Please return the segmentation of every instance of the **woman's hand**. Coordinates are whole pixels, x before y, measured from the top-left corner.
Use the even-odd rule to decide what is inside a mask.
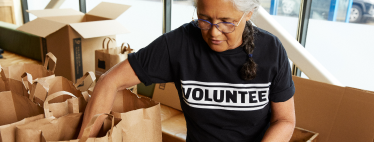
[[[140,83],[140,81],[132,68],[127,59],[112,68],[100,77],[94,89],[93,94],[91,94],[91,98],[86,107],[85,111],[82,126],[78,138],[81,138],[83,133],[84,129],[87,125],[94,115],[102,113],[110,113],[117,91],[127,88]],[[91,130],[90,137],[96,137],[99,131],[106,116],[102,116],[96,120],[100,123],[95,124]]]
[[[272,116],[270,122],[270,126],[263,138],[262,142],[287,142],[291,139],[295,126],[296,122],[294,105],[294,101],[293,97],[291,98],[285,102],[280,102],[274,103],[276,102],[271,102],[271,108]]]

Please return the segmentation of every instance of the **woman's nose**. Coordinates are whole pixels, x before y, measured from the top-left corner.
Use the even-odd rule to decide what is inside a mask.
[[[210,28],[209,32],[213,38],[214,37],[218,36],[223,33],[219,30],[217,25],[213,25],[211,29]]]

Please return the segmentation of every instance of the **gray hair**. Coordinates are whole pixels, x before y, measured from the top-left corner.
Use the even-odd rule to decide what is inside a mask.
[[[245,13],[249,12],[253,12],[253,13],[257,12],[258,8],[259,8],[260,4],[259,0],[229,0],[233,3],[237,10],[241,11]],[[194,0],[194,6],[197,7],[197,1],[199,0]]]

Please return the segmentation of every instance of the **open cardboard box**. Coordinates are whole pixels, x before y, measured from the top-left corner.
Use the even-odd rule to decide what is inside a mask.
[[[359,142],[374,141],[374,92],[348,87],[342,87],[293,76],[293,80],[296,88],[296,91],[294,96],[296,116],[296,125],[297,127],[318,133],[318,142]],[[167,83],[164,85],[156,84],[155,90],[153,95],[153,99],[167,106],[180,110],[178,94],[173,83]],[[164,133],[169,133],[168,135],[179,139],[177,135],[174,136],[169,134],[177,134],[176,131],[166,130],[163,126],[163,135],[168,136]],[[169,117],[161,123],[164,125],[173,125],[168,122],[169,119],[174,121],[170,115],[163,114]],[[175,112],[169,110],[161,110],[166,113]],[[180,131],[178,134],[182,134]]]
[[[293,134],[289,142],[317,142],[318,140],[318,135],[319,135],[318,133],[307,130],[297,127],[295,127]]]
[[[293,80],[296,88],[296,92],[294,97],[295,101],[296,121],[297,128],[299,127],[316,132],[320,134],[318,140],[320,142],[359,142],[374,141],[374,93],[372,92],[349,87],[342,87],[301,78],[293,76]]]
[[[27,11],[38,17],[38,18],[25,24],[17,29],[19,30],[45,38],[44,42],[47,43],[42,48],[43,53],[51,52],[56,56],[58,60],[55,72],[56,75],[65,77],[74,82],[78,79],[82,77],[85,72],[95,70],[95,50],[102,48],[102,42],[105,37],[111,37],[115,38],[116,34],[128,33],[128,30],[117,21],[114,20],[127,10],[130,6],[126,5],[102,2],[86,14],[70,9],[57,9],[33,10]]]

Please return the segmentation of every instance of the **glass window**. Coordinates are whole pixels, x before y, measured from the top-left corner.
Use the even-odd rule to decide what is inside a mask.
[[[171,30],[175,29],[186,23],[187,23],[191,22],[193,14],[196,19],[196,11],[194,14],[194,8],[195,10],[194,4],[194,0],[173,0],[172,11],[171,26]]]
[[[344,23],[346,14],[349,9],[348,4],[349,6],[348,0],[340,0],[337,7],[336,21],[332,21],[328,19],[329,14],[325,12],[331,11],[331,1],[317,0],[313,0],[312,8],[313,14],[310,18],[309,23],[306,45],[306,49],[335,77],[344,85],[362,89],[374,91],[374,75],[371,74],[374,72],[374,56],[372,55],[374,52],[373,44],[372,40],[374,36],[374,27],[372,21],[372,17],[374,17],[374,13],[369,10],[374,8],[374,2],[362,2],[354,0],[351,10],[350,19],[354,15],[365,20],[358,21],[360,23]],[[363,6],[367,7],[365,10]],[[360,13],[356,13],[354,12],[362,12]]]
[[[270,13],[277,22],[284,28],[296,39],[297,34],[298,24],[299,18],[298,18],[300,10],[300,1],[302,0],[267,0],[270,5],[270,8],[268,9],[274,9],[273,11],[269,11]],[[268,3],[263,3],[266,4]],[[272,8],[275,7],[277,8]]]
[[[298,27],[298,23],[299,19],[300,5],[301,0],[263,0],[259,2],[261,2],[261,6],[268,12],[269,12],[276,21],[292,36],[296,39]],[[291,68],[293,68],[293,62],[289,59]],[[304,74],[302,77],[307,78]]]

